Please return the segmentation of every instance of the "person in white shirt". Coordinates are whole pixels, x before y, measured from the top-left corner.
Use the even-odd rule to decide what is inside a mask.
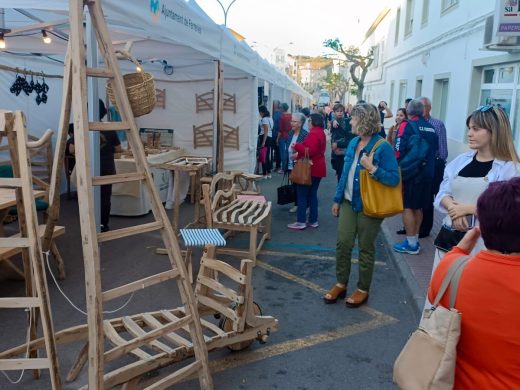
[[[501,107],[486,105],[478,108],[466,119],[468,144],[471,150],[463,153],[450,162],[445,168],[444,177],[434,201],[434,206],[437,210],[446,215],[440,232],[434,242],[436,249],[432,273],[444,255],[461,240],[466,231],[472,228],[476,221],[476,208],[477,200],[491,182],[504,181],[520,175],[520,160],[514,146],[511,126],[507,115]],[[472,254],[484,248],[483,240],[479,240],[475,246]]]
[[[257,145],[259,152],[259,157],[260,155],[259,161],[262,167],[262,172],[264,179],[271,178],[272,163],[270,157],[273,144],[272,131],[274,123],[271,117],[268,109],[264,106],[260,106],[259,109],[260,118],[259,123],[259,136]],[[266,148],[263,153],[262,148]],[[265,152],[265,158],[263,156]]]

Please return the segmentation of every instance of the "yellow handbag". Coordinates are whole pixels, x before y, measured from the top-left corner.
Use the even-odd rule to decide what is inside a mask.
[[[401,179],[398,185],[394,187],[385,185],[372,177],[366,169],[361,169],[360,174],[360,189],[363,206],[363,213],[369,217],[380,218],[386,218],[401,213],[403,209],[402,184]],[[381,138],[373,147],[369,155],[372,156],[379,145],[386,141]]]

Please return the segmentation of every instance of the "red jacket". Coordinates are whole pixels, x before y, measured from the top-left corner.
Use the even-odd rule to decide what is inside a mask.
[[[280,116],[278,120],[280,138],[285,139],[285,141],[288,137],[288,132],[292,129],[291,124],[292,115],[287,112],[283,112]]]
[[[311,171],[311,176],[316,177],[325,177],[326,175],[325,151],[326,145],[326,140],[323,128],[319,127],[312,127],[310,130],[308,135],[302,143],[296,143],[294,146],[295,151],[298,152],[298,159],[305,157],[305,149],[309,148],[309,156],[312,162]]]

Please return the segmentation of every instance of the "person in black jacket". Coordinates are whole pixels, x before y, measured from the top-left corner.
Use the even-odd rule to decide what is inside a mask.
[[[344,163],[344,151],[347,147],[349,143],[355,136],[352,132],[350,121],[350,117],[345,116],[345,107],[340,103],[334,105],[333,109],[334,113],[334,119],[331,123],[330,127],[331,139],[331,163],[333,168],[336,172],[337,180],[341,177]]]

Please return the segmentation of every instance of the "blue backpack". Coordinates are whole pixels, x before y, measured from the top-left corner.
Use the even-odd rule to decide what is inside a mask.
[[[413,129],[413,134],[408,138],[407,149],[404,157],[398,161],[401,172],[402,181],[406,181],[412,179],[418,176],[427,162],[427,157],[430,147],[429,143],[426,140],[420,133],[416,123],[412,121],[407,121]]]

